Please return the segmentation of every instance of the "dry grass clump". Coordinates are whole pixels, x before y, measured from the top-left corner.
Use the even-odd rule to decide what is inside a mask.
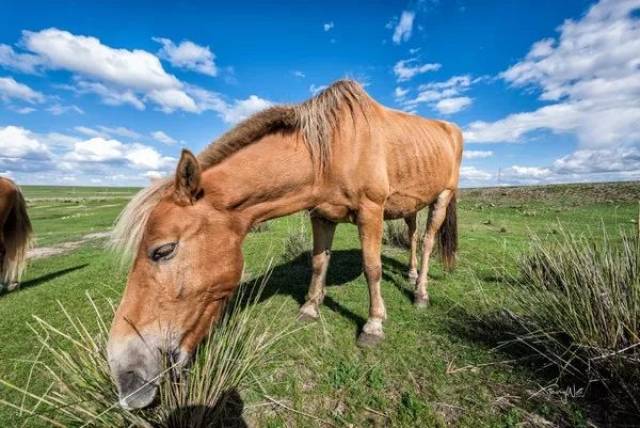
[[[404,220],[389,220],[384,223],[383,244],[405,249],[409,249],[411,244],[410,238],[408,232],[408,228]],[[427,209],[418,213],[417,222],[418,246],[420,246],[425,232],[427,220]]]
[[[25,387],[18,387],[0,379],[0,383],[20,397],[16,402],[0,397],[0,403],[19,411],[25,426],[31,426],[36,418],[49,426],[68,427],[192,427],[245,426],[241,418],[242,405],[238,391],[251,388],[259,377],[258,369],[263,369],[274,360],[270,348],[288,331],[273,331],[275,322],[258,322],[258,313],[273,313],[275,320],[280,310],[265,311],[262,303],[258,309],[256,304],[265,280],[254,293],[249,292],[243,286],[228,305],[216,328],[212,330],[207,340],[198,348],[191,367],[181,370],[168,366],[163,373],[159,389],[159,404],[144,410],[127,410],[119,407],[117,392],[109,373],[106,351],[108,328],[113,311],[100,309],[93,299],[88,299],[95,312],[96,327],[74,317],[61,305],[67,320],[65,326],[54,326],[38,317],[32,328],[42,347],[34,364],[29,381]],[[31,377],[45,378],[49,385],[43,392],[31,387]]]
[[[603,231],[602,236],[569,234],[561,229],[556,238],[549,242],[534,236],[530,252],[520,260],[521,286],[516,298],[521,310],[505,313],[520,331],[514,340],[504,345],[524,344],[526,349],[556,367],[560,377],[583,380],[585,386],[604,390],[603,396],[623,409],[640,413],[640,314],[640,228],[634,237],[623,232],[616,240]]]
[[[310,258],[310,253],[312,245],[308,230],[306,225],[309,220],[308,216],[301,216],[299,223],[290,230],[284,241],[282,256],[283,261],[288,261],[297,259],[301,254],[307,254]]]

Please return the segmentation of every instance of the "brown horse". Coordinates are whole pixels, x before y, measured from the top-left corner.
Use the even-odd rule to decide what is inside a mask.
[[[178,365],[186,362],[237,287],[243,267],[241,244],[253,224],[309,209],[314,237],[311,285],[299,315],[305,319],[315,319],[325,293],[325,280],[336,223],[348,221],[357,225],[362,246],[364,274],[368,283],[370,302],[369,316],[357,343],[371,346],[383,338],[382,322],[387,316],[380,290],[381,273],[381,243],[384,219],[405,218],[412,237],[410,277],[416,279],[415,300],[420,307],[428,302],[427,277],[429,258],[439,229],[445,265],[453,266],[456,247],[455,201],[463,143],[460,130],[454,125],[389,109],[377,103],[354,81],[339,81],[301,105],[272,107],[251,117],[219,138],[197,157],[184,149],[174,177],[157,183],[136,195],[122,214],[114,232],[114,246],[135,256],[123,298],[115,315],[108,345],[109,363],[124,407],[144,407],[155,397],[154,381],[161,369],[160,351],[168,353]],[[419,273],[417,267],[416,213],[428,205],[431,213],[423,242],[423,256]]]
[[[26,253],[31,241],[32,230],[30,221],[27,213],[25,200],[20,190],[15,183],[6,178],[0,177],[0,290],[4,284],[9,292],[17,287],[26,264]]]

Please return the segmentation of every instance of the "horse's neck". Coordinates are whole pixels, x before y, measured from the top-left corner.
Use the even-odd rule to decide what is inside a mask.
[[[315,176],[313,163],[303,142],[293,134],[289,135],[275,134],[266,137],[232,155],[217,165],[206,170],[203,175],[203,183],[205,195],[209,195],[211,203],[218,208],[232,210],[249,226],[259,222],[287,215],[316,205],[315,194]]]

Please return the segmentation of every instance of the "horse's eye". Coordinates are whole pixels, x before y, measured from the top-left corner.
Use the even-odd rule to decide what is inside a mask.
[[[149,255],[152,261],[157,262],[163,260],[168,260],[174,256],[177,245],[177,241],[172,243],[164,244],[159,246],[152,249]]]

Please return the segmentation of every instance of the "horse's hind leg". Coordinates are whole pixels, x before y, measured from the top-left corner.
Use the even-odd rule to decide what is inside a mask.
[[[429,217],[423,240],[423,250],[421,267],[416,285],[414,297],[416,306],[423,307],[427,305],[429,300],[427,289],[429,260],[434,244],[436,235],[445,220],[447,208],[453,194],[450,190],[445,190],[439,194],[438,198],[429,208]]]
[[[311,216],[313,239],[312,270],[312,276],[308,292],[306,296],[306,301],[300,309],[298,319],[303,321],[312,320],[316,320],[319,316],[319,305],[321,304],[325,294],[326,275],[330,259],[330,252],[336,225],[337,224],[321,218]]]
[[[417,213],[416,213],[404,218],[408,228],[408,234],[410,241],[410,258],[408,275],[408,279],[414,284],[418,277],[417,264],[418,263],[417,256],[418,239],[417,226]]]

